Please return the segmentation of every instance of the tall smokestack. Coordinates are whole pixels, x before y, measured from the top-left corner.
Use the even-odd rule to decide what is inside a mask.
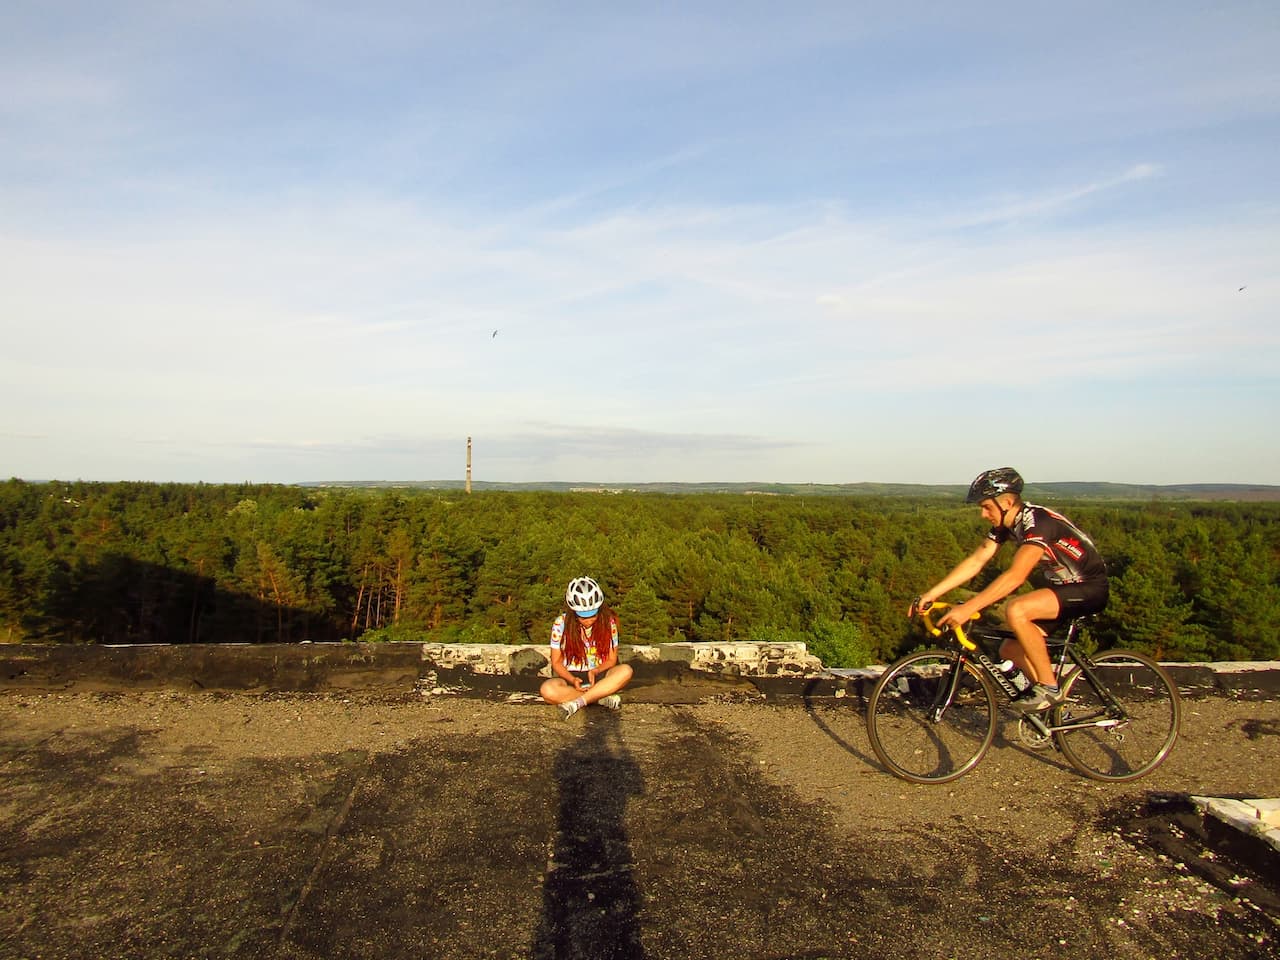
[[[466,470],[465,493],[471,494],[472,464],[472,439],[469,435],[467,439],[466,464]]]

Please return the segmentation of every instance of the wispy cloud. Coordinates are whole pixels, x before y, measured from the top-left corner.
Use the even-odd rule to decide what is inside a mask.
[[[954,228],[960,228],[1017,222],[1063,213],[1079,205],[1081,201],[1101,193],[1158,176],[1162,170],[1158,164],[1140,163],[1129,168],[1120,175],[1065,189],[1053,189],[1035,196],[999,198],[977,211],[967,214],[963,213],[947,224]]]
[[[66,34],[36,8],[0,21],[0,79],[13,94],[0,111],[8,151],[0,159],[0,450],[20,471],[47,476],[69,471],[239,476],[239,457],[282,479],[352,473],[343,464],[414,477],[455,462],[458,439],[474,433],[508,476],[675,471],[758,477],[784,470],[839,480],[875,468],[913,479],[916,435],[959,408],[958,391],[1001,401],[1029,455],[1050,375],[1099,418],[1107,400],[1155,418],[1191,416],[1208,395],[1222,419],[1244,423],[1280,400],[1264,391],[1241,417],[1223,384],[1273,381],[1280,201],[1270,163],[1277,125],[1273,50],[1280,26],[1251,8],[1209,14],[1169,7],[1139,30],[1041,10],[998,21],[921,4],[890,14],[834,4],[801,18],[710,3],[644,16],[605,8],[571,22],[552,8],[481,5],[422,18],[393,5],[298,12],[286,2],[265,7],[91,10]],[[1099,470],[1130,440],[1120,426],[1101,430]],[[1250,443],[1237,456],[1250,480],[1274,468]],[[1042,48],[1048,32],[1063,38],[1060,53]]]

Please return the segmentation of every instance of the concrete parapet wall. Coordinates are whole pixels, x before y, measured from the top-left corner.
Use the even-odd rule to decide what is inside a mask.
[[[767,698],[782,685],[821,675],[822,662],[808,653],[804,643],[681,643],[653,645],[621,645],[618,659],[634,668],[634,678],[628,687],[629,697],[657,702],[695,702],[713,697]],[[535,697],[542,682],[552,676],[548,645],[427,644],[422,647],[423,673],[419,687],[425,695],[476,695],[514,698]]]
[[[820,674],[824,668],[821,661],[808,653],[805,643],[796,642],[696,643],[686,642],[647,647],[634,647],[635,651],[656,650],[662,660],[687,664],[692,670],[746,677],[805,677]]]
[[[364,690],[393,694],[456,695],[513,699],[535,697],[542,681],[550,676],[549,647],[542,645],[398,643],[86,646],[68,645],[0,645],[0,687],[107,689],[188,689],[314,692]],[[884,667],[827,671],[802,643],[684,643],[621,646],[620,659],[633,667],[636,676],[628,688],[630,698],[655,702],[689,703],[722,696],[786,702],[863,702]],[[1242,699],[1280,698],[1280,663],[1276,662],[1165,664],[1185,697],[1226,696]]]
[[[751,642],[729,643],[702,643],[682,642],[657,645],[622,645],[619,650],[619,660],[638,668],[648,665],[671,664],[706,673],[740,677],[788,676],[793,677],[813,676],[822,673],[822,662],[810,654],[801,642],[781,643]],[[548,647],[543,645],[457,644],[426,643],[422,649],[423,661],[443,670],[468,670],[474,674],[488,676],[552,676]]]
[[[551,672],[547,645],[443,644],[401,643],[161,645],[114,646],[17,644],[0,646],[0,687],[107,689],[181,688],[186,689],[319,692],[348,690],[503,697],[533,696]],[[639,698],[663,702],[696,702],[709,697],[729,695],[757,698],[766,696],[753,680],[781,682],[820,674],[823,665],[800,643],[678,643],[652,646],[623,645],[619,657],[636,671],[630,688]]]
[[[1190,801],[1207,815],[1212,816],[1248,836],[1256,837],[1269,846],[1276,854],[1280,854],[1280,799],[1271,798],[1255,799],[1243,799],[1191,796]],[[1271,859],[1275,865],[1280,866],[1280,860],[1273,855]]]
[[[421,651],[419,643],[303,644],[201,644],[112,646],[15,644],[0,646],[0,686],[49,688],[126,689],[174,688],[258,691],[276,690],[311,691],[354,689],[412,690],[421,672]]]
[[[548,650],[547,646],[490,644],[449,644],[427,643],[421,646],[421,658],[423,663],[438,669],[451,671],[464,670],[477,675],[490,676],[510,676],[549,675]]]
[[[1162,664],[1178,686],[1183,696],[1193,698],[1199,695],[1226,695],[1243,699],[1274,698],[1280,695],[1280,661],[1259,661],[1255,662],[1169,663]]]

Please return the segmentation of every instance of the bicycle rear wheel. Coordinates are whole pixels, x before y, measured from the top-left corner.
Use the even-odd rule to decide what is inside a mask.
[[[893,775],[918,783],[944,783],[965,774],[981,760],[995,736],[997,712],[996,697],[989,680],[972,663],[966,662],[956,678],[954,694],[948,704],[947,698],[957,666],[958,654],[938,649],[910,654],[889,667],[877,682],[869,699],[867,718],[869,738],[877,757]]]
[[[1064,702],[1051,712],[1052,726],[1080,723],[1086,725],[1056,732],[1057,742],[1068,761],[1083,774],[1095,780],[1123,781],[1141,778],[1159,765],[1172,750],[1180,729],[1181,705],[1177,687],[1165,671],[1151,657],[1131,651],[1113,650],[1094,656],[1095,672],[1114,700],[1124,709],[1123,719],[1110,709],[1091,680],[1077,667],[1064,683]]]

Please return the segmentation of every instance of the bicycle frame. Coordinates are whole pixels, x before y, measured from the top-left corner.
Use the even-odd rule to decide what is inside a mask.
[[[886,668],[869,696],[866,714],[870,742],[878,758],[892,774],[917,783],[945,783],[965,774],[981,761],[998,732],[1001,690],[1007,703],[1022,694],[1000,668],[1005,642],[1014,636],[1009,630],[974,626],[970,621],[941,628],[927,609],[918,611],[930,637],[943,640],[936,648],[914,650]],[[1020,712],[1016,737],[1034,750],[1051,743],[1076,770],[1097,781],[1124,782],[1144,776],[1164,760],[1177,739],[1181,710],[1176,684],[1154,659],[1136,650],[1114,649],[1092,655],[1076,648],[1082,619],[1066,619],[1047,638],[1051,667],[1062,691],[1048,710]]]
[[[1072,645],[1083,619],[1070,619],[1063,634],[1046,638],[1046,643],[1053,648],[1062,647],[1054,665],[1054,672],[1061,680],[1068,662],[1082,673],[1107,708],[1088,717],[1072,718],[1068,723],[1052,724],[1046,722],[1046,715],[1028,713],[1022,718],[1046,738],[1057,732],[1090,727],[1114,727],[1127,723],[1129,718],[1124,708],[1113,696],[1095,672],[1095,665],[1087,655],[1076,650]],[[928,608],[916,609],[931,636],[940,638],[948,634],[958,648],[957,655],[948,684],[940,690],[930,711],[931,720],[937,722],[953,701],[966,663],[974,662],[1012,702],[1022,693],[1011,682],[962,625],[954,624],[945,629],[936,626],[930,613],[938,608],[945,609],[949,604],[936,602]],[[1012,638],[1013,632],[1005,630],[992,630],[982,635],[995,638]]]

